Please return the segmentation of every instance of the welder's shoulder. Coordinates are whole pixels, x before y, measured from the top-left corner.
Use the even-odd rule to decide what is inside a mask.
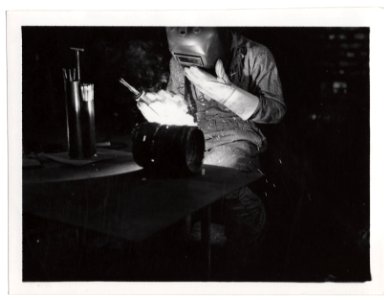
[[[245,39],[245,43],[247,51],[246,58],[250,64],[256,67],[257,70],[259,66],[264,72],[267,72],[271,70],[276,67],[276,65],[274,57],[268,47],[260,43],[253,41],[249,39]]]
[[[256,59],[258,59],[270,61],[274,62],[274,58],[273,55],[267,46],[249,39],[246,39],[246,43],[247,53],[249,55]]]

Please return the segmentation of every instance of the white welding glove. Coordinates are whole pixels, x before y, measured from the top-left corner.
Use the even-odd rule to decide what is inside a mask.
[[[231,83],[224,69],[222,61],[218,60],[215,67],[216,77],[196,67],[191,67],[185,68],[185,76],[195,85],[198,90],[206,96],[222,104],[239,116],[244,120],[249,119],[255,112],[258,107],[259,101],[258,97],[238,87]]]
[[[153,123],[153,122],[165,125],[179,125],[196,126],[193,118],[188,112],[188,108],[185,99],[180,95],[175,95],[161,89],[158,93],[143,93],[137,101],[137,105],[139,109],[147,121]]]

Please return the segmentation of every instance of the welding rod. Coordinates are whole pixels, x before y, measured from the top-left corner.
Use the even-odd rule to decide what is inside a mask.
[[[75,79],[73,69],[69,69],[68,71],[69,75],[69,78],[71,82],[74,81],[75,81]]]
[[[62,68],[63,76],[66,81],[68,79],[67,72],[65,68]]]
[[[94,99],[94,85],[92,84],[82,84],[81,86],[82,100],[87,101],[93,101]]]

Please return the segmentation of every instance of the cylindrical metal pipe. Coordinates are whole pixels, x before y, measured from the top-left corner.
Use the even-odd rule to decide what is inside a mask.
[[[79,159],[83,158],[82,128],[81,119],[81,106],[80,81],[72,81],[68,83],[67,96],[67,109],[69,140],[69,154],[70,158]]]
[[[132,133],[132,148],[135,162],[147,169],[160,174],[171,175],[188,175],[198,173],[201,171],[202,162],[205,148],[204,136],[201,130],[193,126],[185,126],[163,125],[155,123],[144,123],[136,126]]]

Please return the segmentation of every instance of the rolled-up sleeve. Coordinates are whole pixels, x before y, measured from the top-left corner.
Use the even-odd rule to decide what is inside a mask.
[[[284,101],[281,84],[278,72],[278,70],[273,57],[269,50],[265,48],[261,53],[258,51],[254,54],[251,75],[254,86],[254,93],[259,99],[258,107],[249,120],[261,124],[266,124],[279,123],[285,114],[286,110],[286,106]]]

